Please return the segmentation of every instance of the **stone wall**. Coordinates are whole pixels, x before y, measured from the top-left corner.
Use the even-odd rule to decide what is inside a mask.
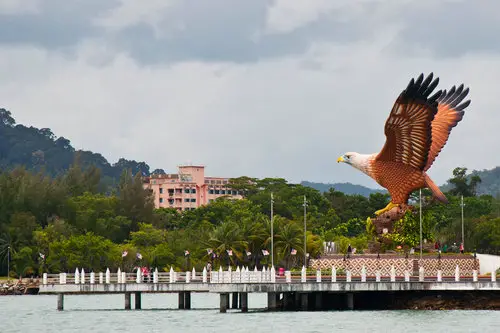
[[[402,277],[407,269],[412,275],[418,275],[418,270],[420,266],[418,257],[411,257],[407,258],[399,256],[382,256],[378,259],[376,256],[360,255],[354,255],[349,258],[345,258],[342,256],[333,256],[317,259],[311,259],[310,263],[310,267],[314,269],[330,269],[334,267],[338,270],[350,270],[353,275],[361,275],[362,266],[364,266],[368,275],[374,276],[376,271],[380,271],[382,276],[389,276],[393,265],[397,275]],[[471,256],[454,256],[452,257],[444,256],[439,259],[435,257],[422,259],[422,264],[426,276],[437,276],[437,271],[441,268],[443,276],[454,276],[456,267],[458,264],[461,276],[465,275],[472,276],[474,268],[479,270],[479,260],[475,259]]]

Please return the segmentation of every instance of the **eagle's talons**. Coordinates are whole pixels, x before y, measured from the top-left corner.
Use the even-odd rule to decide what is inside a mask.
[[[389,203],[386,207],[375,212],[375,215],[378,216],[391,210],[394,208],[400,206],[397,204],[395,204],[391,202],[389,202]]]

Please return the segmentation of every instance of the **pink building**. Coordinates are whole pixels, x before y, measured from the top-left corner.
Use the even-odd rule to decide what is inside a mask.
[[[202,205],[208,204],[215,199],[224,196],[234,199],[241,199],[242,197],[239,192],[228,188],[229,178],[211,177],[205,177],[204,166],[179,166],[177,174],[154,175],[144,179],[144,188],[152,190],[154,197],[154,203],[156,208],[175,208],[180,211],[194,209]]]

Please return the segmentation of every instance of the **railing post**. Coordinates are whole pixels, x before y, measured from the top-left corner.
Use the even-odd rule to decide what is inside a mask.
[[[439,270],[437,272],[437,280],[438,282],[442,282],[442,272],[443,271]]]
[[[337,272],[335,267],[333,265],[331,268],[331,282],[336,282],[337,280]]]
[[[423,266],[422,265],[419,269],[419,282],[423,282],[425,279],[425,274]]]
[[[75,284],[79,284],[80,282],[80,274],[78,270],[78,268],[75,269],[74,282]]]
[[[142,275],[141,269],[142,268],[138,267],[136,273],[136,283],[141,283],[142,278],[141,274]]]
[[[191,275],[191,279],[194,280],[195,280],[196,276],[196,272],[194,266],[192,269]]]
[[[95,284],[95,273],[92,271],[90,274],[90,284]]]
[[[85,272],[83,267],[81,271],[80,282],[81,284],[85,284]]]
[[[59,273],[59,284],[64,284],[64,276],[63,274],[65,273]]]
[[[274,266],[272,266],[270,272],[270,282],[272,283],[276,283],[276,274]]]
[[[351,282],[352,277],[351,275],[351,271],[349,270],[347,270],[346,273],[346,282]]]
[[[264,266],[261,272],[262,277],[261,282],[266,282],[267,280],[266,271],[266,267]]]
[[[219,269],[218,280],[217,278],[218,282],[219,283],[224,283],[224,276],[222,266],[221,265]]]
[[[301,272],[301,282],[304,283],[306,282],[306,270],[305,266],[303,266]]]
[[[410,282],[410,274],[408,270],[405,270],[404,275],[405,273],[405,282]]]
[[[207,271],[205,266],[202,273],[202,281],[203,283],[207,283]]]
[[[473,282],[477,282],[478,280],[478,272],[477,270],[473,270]]]
[[[491,274],[491,280],[492,282],[496,282],[496,272],[494,269]]]
[[[153,274],[153,283],[157,284],[159,281],[158,270],[156,267],[155,270]]]
[[[175,282],[175,278],[174,273],[175,273],[173,269],[173,267],[171,267],[169,274],[169,281],[170,283],[174,283]]]
[[[455,282],[459,282],[460,280],[460,270],[458,265],[456,265],[455,274]]]
[[[123,284],[127,283],[126,272],[122,272],[122,276],[121,278],[122,284]]]
[[[63,284],[66,284],[67,282],[67,273],[64,272],[63,275]]]
[[[380,282],[381,280],[381,274],[380,270],[377,270],[375,276],[376,274],[376,282]]]
[[[106,271],[106,278],[105,282],[106,284],[110,284],[111,276],[109,268],[107,268]]]
[[[103,284],[104,279],[104,275],[103,272],[99,272],[99,284]]]
[[[366,269],[364,265],[362,266],[361,275],[361,282],[366,282]]]
[[[43,285],[47,285],[47,273],[43,273],[42,282]]]
[[[121,281],[122,279],[121,269],[119,268],[118,268],[117,273],[117,283],[120,284],[123,282]]]
[[[243,282],[241,280],[241,271],[239,266],[238,265],[235,272],[236,274],[235,273],[236,277],[236,280],[233,282],[237,283],[239,283]]]
[[[316,282],[319,283],[320,283],[322,278],[321,275],[321,270],[319,269],[317,269],[316,274]]]
[[[291,271],[285,271],[285,278],[287,283],[291,283]]]
[[[187,271],[185,277],[185,281],[186,283],[190,283],[191,279],[191,272]]]
[[[227,274],[228,272],[228,283],[232,283],[232,269],[230,265],[228,268]]]
[[[391,266],[390,278],[391,282],[395,282],[396,280],[396,274],[394,265]]]

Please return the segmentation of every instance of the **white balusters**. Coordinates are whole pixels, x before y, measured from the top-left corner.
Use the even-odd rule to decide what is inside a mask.
[[[203,283],[207,283],[207,270],[205,266],[202,273],[202,281]]]
[[[364,265],[362,266],[361,275],[361,282],[366,282],[366,269]]]
[[[425,278],[425,274],[423,266],[422,265],[419,269],[419,281],[422,282],[423,282]]]
[[[104,279],[104,275],[103,272],[99,272],[99,284],[103,284]]]
[[[121,282],[123,283],[127,283],[126,272],[122,272],[121,275],[122,273]]]
[[[80,277],[80,283],[83,284],[85,283],[85,272],[83,268],[82,269]]]
[[[473,282],[477,282],[478,280],[478,272],[477,270],[473,270]]]
[[[78,270],[78,268],[75,269],[74,282],[75,284],[79,284],[80,282],[80,274]]]
[[[95,273],[92,271],[90,274],[90,284],[95,284]]]
[[[351,272],[352,271],[346,270],[346,282],[351,282],[352,277]]]
[[[376,277],[376,282],[380,282],[381,280],[381,274],[380,270],[377,270],[375,275]]]
[[[291,271],[285,271],[285,278],[287,283],[291,283]]]
[[[301,282],[304,283],[306,282],[306,270],[305,266],[303,266],[301,272]]]
[[[437,282],[442,282],[442,272],[443,271],[439,270],[437,272]]]
[[[460,280],[460,270],[458,265],[456,265],[455,274],[455,282],[459,282]]]
[[[196,279],[196,272],[194,266],[191,272],[191,279],[194,280]]]
[[[117,273],[117,283],[120,284],[122,283],[122,277],[121,270],[122,269],[118,268]]]
[[[43,285],[47,285],[47,273],[43,273],[42,282]]]
[[[333,266],[332,265],[331,272],[331,280],[332,282],[336,282],[337,280],[337,271],[335,267]]]
[[[169,281],[170,283],[174,283],[175,281],[175,273],[173,269],[173,267],[171,267],[169,274]]]
[[[59,273],[59,282],[60,284],[64,284],[64,273]]]
[[[188,271],[184,274],[186,274],[185,277],[185,281],[186,283],[190,283],[191,279],[191,272]]]
[[[270,272],[271,283],[276,283],[276,274],[274,266],[272,266]]]
[[[153,274],[153,283],[157,284],[159,281],[158,270],[156,267],[155,270]]]
[[[494,269],[491,274],[491,280],[492,282],[496,282],[496,272]]]
[[[141,283],[142,281],[142,274],[141,269],[142,268],[138,267],[136,273],[136,283]]]
[[[227,283],[232,283],[232,269],[230,265],[228,268],[227,274],[228,272],[227,276],[228,274],[228,279]]]
[[[410,272],[407,270],[405,270],[404,274],[405,278],[405,282],[410,282]]]
[[[111,274],[109,268],[107,268],[106,271],[106,281],[105,279],[106,284],[110,284],[111,276]]]
[[[395,282],[396,280],[396,273],[394,265],[391,266],[390,276],[390,280],[391,282]]]
[[[322,279],[321,274],[321,270],[319,269],[317,269],[316,274],[316,282],[319,283],[320,283]]]

